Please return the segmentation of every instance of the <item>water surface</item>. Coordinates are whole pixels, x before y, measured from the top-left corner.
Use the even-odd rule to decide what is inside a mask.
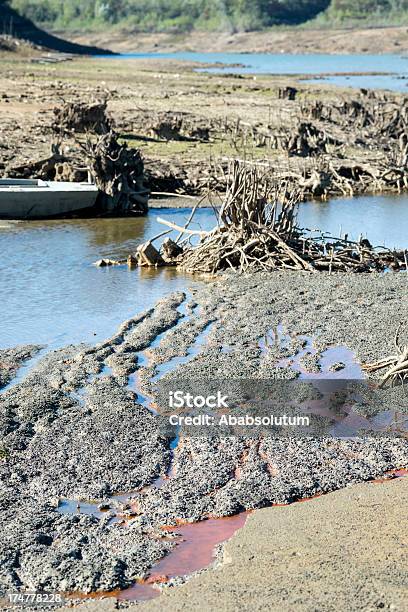
[[[2,301],[2,315],[0,321],[0,347],[13,346],[23,343],[38,343],[56,347],[71,343],[100,341],[113,333],[118,325],[126,319],[151,306],[164,295],[176,290],[181,290],[192,284],[192,278],[170,268],[129,270],[127,266],[97,268],[92,263],[103,257],[117,259],[126,258],[129,253],[135,251],[136,245],[167,229],[156,222],[157,216],[170,218],[177,223],[184,224],[190,209],[153,211],[146,218],[130,218],[12,222],[0,221],[0,293]],[[212,210],[203,208],[197,212],[197,223],[191,227],[209,229],[215,224]]]
[[[117,259],[125,258],[140,243],[166,229],[156,221],[158,215],[184,225],[191,208],[151,210],[146,218],[135,218],[10,222],[0,221],[0,293],[2,300],[2,315],[0,321],[0,347],[13,346],[22,343],[39,343],[54,347],[71,343],[100,341],[112,334],[121,322],[154,304],[158,299],[175,290],[185,290],[200,280],[171,268],[130,270],[125,266],[102,268],[95,267],[92,263],[103,257]],[[338,236],[340,231],[355,239],[361,234],[368,237],[374,245],[384,245],[388,247],[408,248],[408,194],[397,196],[367,196],[333,199],[327,202],[308,202],[300,205],[299,224],[310,229],[318,228]],[[211,229],[216,222],[212,209],[198,209],[192,228]]]
[[[348,233],[350,240],[357,240],[360,234],[369,239],[374,246],[385,246],[389,248],[408,248],[408,194],[400,195],[383,195],[334,198],[326,202],[318,201],[312,201],[304,203],[300,206],[298,218],[300,226],[310,229],[321,229],[337,237],[341,234]]]
[[[208,64],[202,71],[213,73],[295,75],[334,75],[327,78],[326,82],[345,87],[350,87],[374,89],[388,89],[407,92],[408,64],[408,58],[397,54],[383,54],[379,55],[365,54],[338,54],[334,55],[324,54],[293,54],[239,53],[210,53],[178,52],[176,53],[164,53],[124,54],[119,57],[119,61],[125,59],[173,59]],[[117,57],[106,56],[111,61],[118,61]],[[356,75],[356,73],[373,73],[370,75]],[[340,72],[341,76],[333,76]]]

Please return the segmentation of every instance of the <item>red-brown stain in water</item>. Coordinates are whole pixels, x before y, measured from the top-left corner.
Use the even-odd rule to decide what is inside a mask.
[[[401,468],[399,469],[390,471],[385,474],[384,477],[376,479],[375,479],[369,482],[372,484],[380,484],[389,482],[389,481],[394,479],[408,476],[408,468]]]
[[[244,526],[248,513],[247,511],[231,517],[212,518],[196,523],[179,525],[175,527],[167,527],[166,530],[174,532],[180,536],[175,548],[165,557],[157,563],[145,582],[136,584],[120,593],[117,598],[133,601],[141,601],[140,596],[155,597],[161,593],[152,585],[162,583],[173,577],[188,575],[209,565],[214,559],[214,550],[217,545],[231,538],[237,530]]]

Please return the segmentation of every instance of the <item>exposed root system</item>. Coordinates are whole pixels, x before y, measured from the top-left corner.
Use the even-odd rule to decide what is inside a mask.
[[[396,354],[385,358],[373,363],[367,364],[362,368],[368,372],[374,372],[388,369],[382,377],[380,384],[380,388],[383,388],[389,382],[393,385],[404,382],[408,377],[408,345],[402,345],[400,341],[400,335],[402,324],[400,324],[395,335],[395,340]]]
[[[124,144],[119,144],[117,135],[112,131],[94,140],[89,136],[83,147],[91,174],[101,194],[102,201],[101,205],[104,210],[127,213],[131,212],[143,214],[147,213],[149,192],[144,185],[144,169],[143,162],[139,150],[129,148]]]
[[[168,222],[163,223],[181,231],[178,241],[193,234],[201,236],[198,246],[188,245],[173,263],[191,272],[212,273],[230,268],[242,272],[257,269],[271,270],[284,268],[297,270],[338,272],[365,272],[407,269],[407,254],[402,251],[391,251],[381,247],[373,247],[367,239],[360,239],[357,243],[344,237],[336,238],[324,234],[316,235],[297,226],[297,209],[301,196],[301,191],[295,187],[273,181],[267,182],[256,167],[243,165],[235,162],[231,168],[228,191],[218,214],[218,225],[209,232],[196,232],[185,227],[180,228]]]

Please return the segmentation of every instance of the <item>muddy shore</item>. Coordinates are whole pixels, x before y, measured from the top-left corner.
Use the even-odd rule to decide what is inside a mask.
[[[117,60],[81,58],[49,65],[30,63],[12,54],[5,54],[2,59],[4,69],[0,78],[0,109],[1,117],[0,172],[5,176],[51,180],[87,180],[86,164],[80,144],[85,141],[85,130],[62,138],[54,128],[56,101],[90,103],[107,99],[107,113],[120,137],[120,142],[140,150],[145,162],[145,184],[154,193],[184,193],[196,195],[225,192],[229,165],[233,159],[244,159],[262,169],[277,180],[297,183],[306,199],[365,193],[398,192],[406,188],[405,169],[407,161],[405,134],[406,109],[404,94],[375,93],[365,90],[353,91],[322,84],[305,85],[300,76],[276,76],[197,73],[197,65],[174,60]]]
[[[352,415],[340,411],[343,437],[271,435],[194,435],[185,427],[169,427],[162,381],[245,381],[287,383],[301,376],[361,373],[360,365],[395,353],[394,333],[399,323],[408,320],[407,274],[366,275],[287,273],[241,275],[226,274],[163,298],[156,306],[125,321],[113,336],[95,345],[74,345],[39,354],[38,361],[30,362],[40,346],[15,347],[0,352],[0,387],[12,382],[0,395],[0,508],[6,532],[0,554],[0,592],[55,591],[69,594],[118,593],[147,578],[158,562],[175,548],[178,538],[170,527],[267,507],[251,516],[245,529],[225,551],[242,577],[248,565],[260,572],[269,571],[271,551],[282,550],[277,590],[257,582],[249,571],[245,590],[237,591],[227,565],[214,581],[212,569],[197,581],[197,599],[190,599],[196,581],[159,599],[158,606],[180,609],[208,605],[230,609],[258,601],[260,609],[272,601],[309,610],[318,601],[322,610],[334,608],[322,586],[340,575],[350,576],[350,591],[340,591],[335,608],[349,607],[351,596],[357,610],[376,606],[402,610],[404,562],[399,547],[393,547],[400,524],[397,512],[404,509],[406,484],[388,483],[378,490],[378,503],[367,482],[408,464],[408,442],[391,423],[394,409],[403,421],[408,412],[402,388],[384,389],[374,402],[368,401],[363,390]],[[398,130],[404,131],[403,96],[335,89],[324,85],[305,85],[295,77],[216,75],[196,74],[195,66],[176,62],[121,62],[81,58],[52,65],[32,63],[4,53],[0,89],[1,136],[0,171],[28,176],[48,171],[55,100],[108,100],[108,110],[123,141],[142,150],[152,191],[198,193],[223,183],[228,160],[237,156],[308,180],[309,195],[328,184],[328,194],[387,190],[378,177],[389,177],[390,159],[405,178],[407,163],[407,143]],[[342,558],[335,526],[345,525],[350,510],[353,529],[347,529],[346,546],[352,561],[357,551],[350,541],[358,531],[362,550],[358,569]],[[320,396],[300,382],[295,392],[298,402],[319,402]],[[62,153],[78,164],[77,147],[71,140],[61,146]],[[283,578],[287,566],[302,576],[296,589]],[[310,503],[270,509],[273,504],[288,504],[324,493],[331,493]],[[129,605],[113,598],[92,604],[97,609]],[[382,512],[390,524],[384,544],[378,542]],[[322,516],[333,516],[333,525],[321,530]],[[388,189],[395,192],[404,187],[396,176]],[[295,524],[312,526],[300,536]],[[395,40],[404,43],[407,34],[398,30]],[[276,511],[280,529],[272,538]],[[378,586],[391,576],[393,588]],[[291,87],[297,89],[295,99],[287,99]],[[310,574],[309,562],[322,569]],[[308,128],[297,131],[306,116]],[[358,40],[345,31],[339,37]],[[387,434],[377,425],[390,426]],[[388,133],[390,123],[399,129]]]
[[[384,484],[367,484],[357,485],[305,503],[283,508],[264,509],[249,515],[246,525],[224,548],[223,565],[215,571],[206,572],[177,589],[167,589],[160,599],[145,604],[144,609],[151,611],[214,610],[233,611],[240,609],[285,611],[296,610],[307,611],[370,610],[381,609],[402,611],[406,608],[407,580],[406,535],[401,531],[400,518],[404,514],[408,500],[408,479],[402,479]]]
[[[172,549],[175,540],[161,528],[183,521],[199,521],[209,515],[222,517],[278,503],[287,503],[380,477],[392,469],[408,467],[408,442],[394,433],[352,439],[265,437],[260,441],[246,437],[226,438],[184,435],[181,428],[174,447],[174,433],[163,435],[163,416],[155,415],[147,392],[155,392],[151,380],[156,373],[180,380],[293,378],[295,372],[288,366],[276,367],[282,359],[299,350],[301,335],[312,336],[318,357],[327,347],[346,345],[360,362],[378,359],[393,352],[393,336],[390,332],[390,320],[396,323],[408,317],[407,282],[404,274],[358,276],[297,273],[256,274],[246,278],[228,274],[187,294],[178,293],[162,300],[156,307],[125,322],[114,336],[95,346],[72,346],[46,355],[23,380],[1,395],[1,438],[5,453],[1,463],[2,517],[8,528],[1,554],[1,587],[4,591],[29,589],[68,592],[110,591],[129,587],[137,577],[146,577],[156,562]],[[265,351],[260,340],[280,323],[290,338],[284,346],[277,344]],[[383,390],[383,404],[408,412],[398,390]],[[359,406],[359,417],[374,418],[379,408],[363,401]],[[83,502],[95,502],[95,515],[80,512]],[[60,512],[65,500],[69,500],[71,511]],[[199,341],[205,330],[205,341]]]
[[[22,364],[31,358],[40,350],[41,346],[31,345],[24,346],[19,346],[14,348],[0,349],[0,389],[6,386],[15,376]]]

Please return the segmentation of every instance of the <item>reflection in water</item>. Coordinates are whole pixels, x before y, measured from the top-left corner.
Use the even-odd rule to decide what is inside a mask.
[[[153,211],[145,218],[97,219],[18,222],[0,221],[0,291],[2,298],[2,315],[0,325],[0,346],[12,346],[22,343],[37,343],[60,346],[70,343],[99,341],[110,335],[122,321],[151,306],[165,294],[188,287],[194,279],[171,268],[130,270],[126,267],[98,268],[92,265],[99,258],[124,258],[141,242],[163,231],[163,226],[157,223],[157,215],[170,218],[183,225],[190,211],[185,209]],[[197,227],[210,228],[214,226],[214,213],[209,209],[197,210]]]
[[[68,343],[100,341],[112,334],[118,325],[126,319],[151,306],[164,295],[176,290],[185,290],[193,283],[199,281],[172,268],[129,270],[126,266],[97,268],[91,264],[101,258],[123,259],[135,249],[136,245],[156,235],[165,229],[157,220],[158,215],[169,218],[180,225],[184,225],[191,209],[152,209],[146,218],[95,219],[18,222],[0,221],[0,292],[2,299],[2,315],[0,325],[0,347],[16,345],[22,343],[35,343],[62,346]],[[392,195],[333,199],[327,202],[309,202],[301,204],[298,221],[302,227],[317,228],[339,236],[340,230],[356,240],[360,234],[366,235],[374,245],[403,248],[408,248],[408,195]],[[209,229],[214,226],[215,220],[213,209],[198,209],[192,229]]]
[[[300,226],[311,229],[319,229],[338,237],[340,233],[348,233],[350,239],[357,240],[360,234],[369,239],[374,246],[385,246],[389,248],[408,248],[408,194],[399,195],[365,196],[332,199],[326,202],[314,201],[304,203],[300,206],[298,218]]]

